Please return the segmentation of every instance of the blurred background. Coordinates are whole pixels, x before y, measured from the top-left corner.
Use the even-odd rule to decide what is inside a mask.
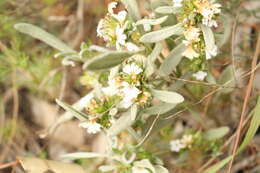
[[[63,111],[55,104],[55,99],[58,98],[68,103],[73,104],[91,89],[84,83],[84,73],[80,66],[72,67],[62,67],[60,58],[54,58],[56,51],[45,44],[30,37],[17,32],[14,28],[14,24],[24,22],[37,25],[58,37],[78,51],[82,41],[100,45],[104,42],[96,37],[96,27],[99,21],[106,13],[107,5],[110,1],[104,0],[0,0],[0,165],[15,161],[17,156],[32,156],[45,159],[59,160],[59,154],[78,151],[90,151],[103,152],[104,137],[100,135],[88,135],[83,129],[79,128],[76,120],[67,122],[58,127],[54,133],[44,138],[40,137],[55,121]],[[234,54],[237,58],[235,64],[242,72],[250,69],[252,57],[255,50],[256,37],[260,27],[260,7],[259,0],[244,1],[234,0],[223,0],[219,2],[223,4],[224,10],[232,20],[232,24],[230,28],[230,36],[216,61],[213,72],[217,78],[225,68],[232,63],[231,48],[235,49]],[[248,78],[238,79],[239,89],[226,90],[220,95],[210,97],[192,111],[183,113],[178,120],[170,124],[166,130],[160,132],[164,135],[177,132],[187,127],[197,130],[209,127],[229,126],[231,130],[230,136],[235,132],[239,119]],[[260,134],[258,133],[248,148],[234,165],[233,173],[260,173]],[[167,167],[171,168],[172,172],[187,173],[198,169],[204,164],[203,159],[195,160],[202,153],[194,153],[193,157],[183,166],[178,166],[168,163]],[[102,164],[104,160],[83,159],[75,161],[86,169],[87,173],[98,172],[97,167]],[[255,106],[260,87],[260,71],[258,70],[256,76],[253,93],[248,106],[250,110]],[[141,11],[143,16],[147,15],[152,6],[148,0],[139,0]],[[18,165],[4,169],[0,169],[0,173],[20,173],[24,172]],[[194,101],[200,99],[202,90],[197,87],[196,91],[197,95],[193,96]],[[160,4],[165,0],[152,0],[154,4]],[[171,153],[167,153],[163,159],[171,159]],[[237,30],[232,30],[235,24]],[[239,7],[239,15],[237,12]]]

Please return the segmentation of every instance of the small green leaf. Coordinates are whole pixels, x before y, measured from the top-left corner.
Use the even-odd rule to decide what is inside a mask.
[[[110,51],[101,54],[88,61],[83,65],[83,69],[94,70],[98,70],[107,69],[115,66],[121,63],[128,58],[133,55],[139,52],[121,51]]]
[[[77,153],[73,153],[65,154],[61,155],[61,158],[64,159],[69,159],[74,160],[78,159],[91,158],[100,158],[109,157],[106,155],[101,153],[89,152],[75,152]]]
[[[173,49],[170,53],[166,58],[160,67],[159,72],[160,74],[165,75],[169,75],[176,67],[181,61],[183,56],[182,55],[182,54],[184,51],[186,47],[184,44],[181,44],[179,45]]]
[[[257,104],[255,108],[255,113],[254,111],[253,117],[250,124],[249,128],[243,141],[238,150],[238,153],[245,149],[246,146],[248,145],[255,135],[260,125],[260,96],[258,96],[258,99]]]
[[[19,23],[14,26],[16,30],[17,30],[23,33],[31,36],[32,37],[40,40],[54,48],[62,52],[77,52],[68,46],[63,42],[54,36],[47,32],[37,26],[31,24],[23,23]]]
[[[220,93],[226,94],[229,93],[235,89],[231,88],[232,87],[235,87],[236,83],[234,79],[235,77],[233,72],[232,65],[231,65],[227,67],[226,67],[222,73],[221,74],[217,83],[221,85],[225,85],[226,87],[230,87],[230,88],[224,88],[220,90]]]
[[[232,17],[228,15],[223,15],[223,13],[220,17],[220,18],[223,23],[223,27],[224,25],[223,30],[224,28],[223,34],[220,34],[216,35],[216,42],[218,46],[218,47],[222,47],[227,41],[228,43],[232,30]]]
[[[155,9],[156,14],[157,13],[164,14],[176,14],[179,10],[179,8],[175,8],[172,6],[161,6]]]
[[[225,136],[229,132],[229,128],[227,127],[219,127],[221,128],[211,129],[205,132],[203,136],[204,136],[205,139],[210,140],[214,140],[219,139]]]
[[[152,89],[151,91],[154,97],[155,97],[162,101],[167,103],[178,104],[183,102],[184,100],[183,96],[175,92],[165,91]]]
[[[148,159],[142,159],[144,160],[136,161],[134,162],[134,166],[138,167],[145,168],[149,169],[152,173],[156,173],[155,170],[155,169]]]
[[[88,116],[80,111],[77,110],[71,106],[57,99],[56,100],[57,104],[59,105],[67,111],[68,111],[72,113],[73,113],[73,115],[81,121],[87,120],[88,118]]]
[[[176,24],[176,25],[168,27],[165,27],[161,29],[156,31],[150,32],[144,35],[140,38],[140,41],[146,43],[152,43],[161,41],[166,39],[174,35],[178,35],[182,34],[184,30],[182,26],[182,24]]]
[[[146,24],[153,25],[158,25],[166,21],[168,17],[169,16],[165,16],[155,19],[142,19],[136,22],[136,25],[142,25]]]
[[[141,16],[139,10],[138,5],[136,0],[122,0],[123,3],[128,10],[130,15],[134,21],[140,20],[141,18]]]
[[[226,158],[212,166],[203,172],[204,173],[216,173],[228,163],[232,158],[232,156],[230,156]]]

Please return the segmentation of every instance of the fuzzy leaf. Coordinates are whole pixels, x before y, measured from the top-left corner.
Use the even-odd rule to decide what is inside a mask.
[[[152,43],[161,41],[166,39],[174,35],[179,35],[183,33],[183,31],[182,24],[176,24],[176,25],[168,27],[165,27],[161,29],[156,31],[150,32],[144,35],[140,38],[140,41],[146,43]]]
[[[236,83],[235,82],[234,78],[235,78],[232,67],[232,65],[231,65],[227,67],[226,67],[222,73],[221,74],[217,83],[223,85],[227,86],[228,87],[234,87]],[[220,93],[226,94],[234,90],[232,89],[234,88],[224,88],[220,90]]]
[[[176,14],[179,10],[178,9],[180,8],[175,8],[172,6],[161,6],[155,9],[156,14],[157,13],[164,14]]]
[[[88,118],[88,116],[80,111],[77,110],[70,105],[67,104],[57,99],[56,100],[57,104],[61,106],[61,107],[67,111],[72,112],[70,113],[74,113],[72,114],[81,121],[87,120]]]
[[[100,158],[109,157],[106,155],[101,153],[89,152],[76,152],[78,153],[74,153],[64,154],[60,156],[63,159],[67,159],[74,160],[79,159],[94,158]]]
[[[182,55],[182,54],[184,51],[186,47],[184,44],[181,44],[179,45],[173,49],[170,53],[166,58],[160,67],[159,72],[160,74],[165,75],[169,75],[176,67],[181,61],[183,56]]]
[[[221,128],[211,129],[205,132],[203,136],[204,136],[205,139],[210,140],[214,140],[219,139],[223,137],[229,132],[229,128],[227,127],[219,127]]]
[[[238,154],[240,152],[248,145],[255,135],[260,125],[260,95],[258,98],[257,104],[255,108],[255,113],[254,111],[253,117],[250,124],[249,128],[243,141],[238,150]]]
[[[183,96],[175,92],[165,91],[152,89],[151,91],[154,97],[155,97],[162,101],[167,103],[178,104],[183,102],[184,100]]]
[[[110,51],[101,54],[88,61],[83,65],[83,69],[94,70],[98,70],[107,69],[115,66],[121,63],[128,58],[133,55],[137,53],[138,52],[122,51]]]
[[[131,108],[130,110],[131,112],[131,121],[134,121],[135,120],[138,113],[138,107],[135,103]]]
[[[140,20],[141,18],[140,12],[139,11],[138,4],[136,0],[122,0],[123,3],[128,10],[130,15],[134,21]]]
[[[37,26],[31,24],[23,23],[18,23],[20,24],[15,24],[15,29],[23,33],[31,36],[32,37],[40,40],[52,47],[62,52],[76,52],[76,51],[72,49],[63,42],[54,36],[47,32]]]
[[[166,21],[168,17],[169,16],[165,16],[155,19],[142,19],[136,22],[136,25],[142,25],[146,24],[153,25],[158,25]]]
[[[145,168],[149,169],[152,173],[156,173],[155,170],[155,169],[148,159],[142,159],[144,160],[134,162],[134,166],[138,167]]]
[[[100,166],[98,169],[102,172],[108,172],[112,171],[116,169],[116,166],[112,165],[103,165],[104,166]]]
[[[35,173],[75,173],[85,173],[84,169],[78,165],[76,164],[68,163],[64,163],[56,161],[46,160],[36,158],[24,157],[18,157],[18,159],[21,164],[21,165],[26,172]]]

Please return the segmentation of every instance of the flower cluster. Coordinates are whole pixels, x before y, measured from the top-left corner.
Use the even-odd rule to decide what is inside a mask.
[[[178,21],[183,24],[185,29],[184,33],[184,37],[183,44],[187,47],[183,54],[183,55],[197,64],[203,63],[205,59],[208,60],[217,55],[217,46],[215,45],[209,49],[206,46],[204,36],[200,26],[204,25],[208,27],[217,27],[218,25],[216,21],[216,18],[221,11],[220,9],[221,5],[217,3],[210,2],[209,0],[173,0],[173,6],[179,9],[179,14],[177,14]]]
[[[119,50],[126,49],[130,51],[138,51],[139,49],[137,45],[133,43],[139,39],[139,34],[134,24],[135,23],[128,19],[128,15],[127,11],[123,10],[115,14],[114,11],[117,5],[117,2],[111,2],[108,6],[108,12],[105,17],[104,19],[101,19],[98,25],[97,30],[97,34],[98,36],[103,38],[105,42],[107,42],[108,46],[116,46],[116,49]]]
[[[94,134],[98,132],[103,128],[109,128],[113,123],[115,118],[114,117],[120,109],[127,109],[134,104],[138,104],[138,105],[142,106],[148,103],[151,98],[151,94],[150,94],[148,89],[145,84],[146,80],[144,73],[144,69],[141,62],[137,62],[134,58],[130,59],[124,62],[121,67],[116,67],[116,76],[112,70],[108,78],[108,86],[101,89],[103,94],[102,98],[92,98],[88,105],[87,105],[86,109],[89,115],[89,120],[80,124],[80,127],[87,128],[88,132]],[[144,58],[141,56],[136,56],[140,58]]]
[[[193,137],[194,139],[193,135],[185,135],[180,139],[172,140],[170,143],[170,147],[171,151],[176,152],[178,152],[183,149],[187,148],[191,148],[191,146],[193,142]]]

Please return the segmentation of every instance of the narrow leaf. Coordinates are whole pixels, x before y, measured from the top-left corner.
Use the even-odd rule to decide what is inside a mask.
[[[246,146],[248,145],[255,135],[260,125],[260,95],[258,98],[257,104],[255,108],[255,111],[252,118],[249,128],[243,141],[238,150],[238,153],[245,149]]]
[[[161,6],[155,9],[156,14],[157,13],[164,14],[176,14],[179,10],[178,9],[180,8],[175,8],[172,6]]]
[[[168,27],[165,27],[159,30],[148,33],[142,36],[140,39],[141,42],[148,43],[158,42],[166,39],[174,35],[179,35],[183,33],[183,31],[182,24],[176,24],[176,25]]]
[[[83,69],[94,70],[98,70],[107,69],[115,66],[121,63],[128,58],[133,55],[137,53],[138,52],[122,51],[110,51],[101,54],[88,61],[83,65]]]
[[[16,30],[17,30],[23,33],[31,36],[32,37],[40,40],[52,47],[62,52],[74,52],[76,51],[72,49],[63,42],[54,36],[47,32],[37,26],[31,24],[23,23],[19,23],[14,26]]]
[[[216,173],[226,165],[232,158],[232,156],[230,156],[226,158],[212,166],[203,172],[204,173]]]
[[[162,75],[169,75],[176,67],[181,61],[183,56],[182,55],[182,54],[184,51],[186,47],[184,44],[181,44],[179,45],[173,49],[170,53],[166,58],[160,67],[159,72]]]
[[[131,108],[130,110],[131,112],[131,121],[134,121],[136,118],[138,111],[138,107],[135,103]]]
[[[183,96],[175,92],[166,91],[158,90],[153,90],[155,89],[151,90],[152,93],[154,97],[158,98],[158,99],[167,103],[178,104],[178,103],[182,103],[184,100]]]
[[[169,171],[165,168],[163,166],[157,165],[155,167],[154,165],[155,171],[157,173],[169,173]]]
[[[74,160],[78,159],[93,158],[103,158],[108,156],[106,155],[101,153],[89,152],[76,152],[78,153],[74,153],[64,154],[60,156],[63,159],[67,159]]]
[[[70,105],[67,104],[57,99],[56,100],[57,104],[59,105],[67,111],[72,112],[70,113],[74,113],[72,114],[81,121],[87,120],[88,118],[88,116],[80,111],[77,110]]]
[[[158,25],[166,21],[168,17],[169,16],[165,16],[155,19],[142,19],[136,22],[136,25],[142,25],[146,24],[153,25]]]

